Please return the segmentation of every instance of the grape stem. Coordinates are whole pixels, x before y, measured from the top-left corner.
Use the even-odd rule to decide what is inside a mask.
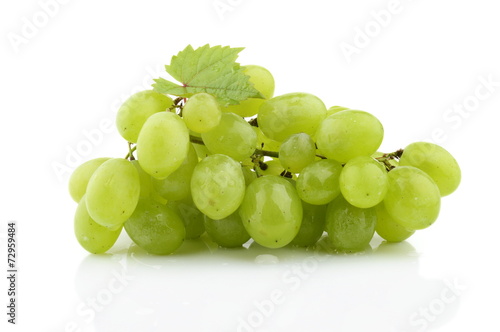
[[[135,160],[135,158],[133,154],[134,151],[136,151],[137,147],[135,144],[132,148],[132,144],[134,143],[128,142],[128,147],[129,151],[125,158],[126,159],[131,160],[129,161]]]
[[[177,97],[173,102],[172,106],[170,106],[167,110],[168,112],[172,112],[175,110],[177,114],[179,114],[181,117],[182,115],[183,104],[185,103],[186,99],[181,97]],[[177,113],[176,109],[180,110]],[[184,103],[181,103],[182,102]]]
[[[258,125],[258,121],[256,116],[255,118],[252,119],[247,122],[252,126],[259,127]]]
[[[204,145],[204,144],[203,140],[199,137],[194,136],[190,135],[190,142],[196,144]]]
[[[279,158],[279,153],[274,151],[270,151],[258,149],[256,149],[253,154],[252,157],[268,156],[271,157],[275,158]],[[205,145],[202,139],[198,137],[190,135],[190,139],[191,143],[203,145]]]
[[[390,163],[390,160],[399,160],[401,157],[404,151],[403,149],[398,149],[397,151],[389,153],[385,153],[380,157],[374,158],[378,161],[383,164],[388,172],[396,167]],[[279,152],[260,149],[255,149],[254,153],[252,154],[251,159],[255,162],[259,162],[264,163],[261,159],[265,156],[275,158],[279,158]],[[137,150],[137,145],[132,145],[134,144],[128,141],[128,147],[129,151],[124,159],[135,160],[133,153]],[[195,144],[204,145],[202,138],[190,135],[190,142]],[[327,159],[326,157],[318,154],[316,156],[322,159]],[[286,176],[289,174],[285,174],[282,176]],[[182,98],[177,98],[176,100]]]
[[[404,151],[403,149],[400,149],[396,151],[391,153],[385,153],[380,157],[375,158],[376,160],[380,162],[384,165],[388,172],[395,168],[396,167],[389,162],[394,159],[399,160],[401,157]]]

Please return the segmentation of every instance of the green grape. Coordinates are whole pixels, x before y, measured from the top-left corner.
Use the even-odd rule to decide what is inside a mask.
[[[170,208],[157,202],[150,198],[141,198],[138,203],[134,212],[124,225],[126,231],[130,238],[139,246],[151,254],[162,255],[170,254],[180,247],[184,240],[186,233],[185,227],[179,215]]]
[[[401,166],[391,170],[388,174],[388,190],[384,201],[385,207],[392,218],[403,227],[409,230],[414,230],[423,229],[434,223],[438,216],[440,208],[440,191],[436,184],[431,177],[421,170],[411,166]]]
[[[245,185],[247,186],[257,178],[257,176],[256,172],[251,169],[250,167],[246,166],[242,166],[242,170],[244,177],[245,181]]]
[[[251,125],[246,122],[243,118],[233,113],[223,113],[219,125],[209,131],[202,134],[202,138],[209,151],[215,154],[224,154],[238,161],[242,161],[250,156],[254,153],[257,142],[257,136]]]
[[[279,151],[281,143],[277,141],[271,139],[264,135],[264,134],[260,128],[252,125],[252,129],[256,132],[257,136],[257,148],[263,150],[277,152]]]
[[[313,205],[302,201],[303,212],[303,216],[301,225],[298,233],[295,237],[291,242],[291,244],[304,247],[311,246],[315,244],[319,239],[322,235],[325,228],[326,214],[327,205]]]
[[[326,117],[326,108],[323,102],[316,96],[306,93],[290,93],[275,97],[264,102],[260,108],[258,119],[259,126],[264,134],[271,139],[281,142],[291,135],[302,132],[307,134],[313,137],[317,130],[320,124]]]
[[[420,169],[429,175],[434,180],[438,187],[442,196],[447,196],[457,189],[461,180],[461,170],[455,158],[445,149],[435,144],[424,142],[417,142],[411,144],[406,147],[400,160],[400,166],[412,166]]]
[[[137,144],[137,153],[139,162],[142,168],[149,174],[155,178],[160,179],[164,179],[180,167],[187,155],[189,147],[189,132],[184,122],[178,115],[168,112],[161,112],[150,116],[141,130]]]
[[[85,194],[89,180],[96,169],[100,166],[106,161],[111,158],[97,158],[88,161],[82,164],[75,169],[70,178],[68,187],[70,195],[74,201],[78,203]]]
[[[337,197],[340,193],[339,182],[339,178],[342,170],[342,166],[338,161],[327,159],[323,159],[314,162],[305,167],[300,174],[297,180],[297,191],[300,198],[305,202],[316,205],[322,205],[327,204]]]
[[[316,134],[316,141],[319,151],[328,158],[334,159],[344,164],[351,159],[358,156],[369,156],[376,152],[380,145],[383,139],[384,131],[382,125],[377,118],[367,112],[356,110],[345,110],[329,116],[322,122]]]
[[[306,166],[314,161],[316,157],[316,150],[315,143],[308,134],[302,133],[294,134],[289,137],[281,144],[279,152],[279,159],[283,167],[288,171],[292,173],[298,173]]]
[[[204,214],[200,211],[197,208],[190,197],[179,201],[169,201],[166,205],[170,208],[174,210],[181,218],[184,224],[186,232],[186,238],[187,240],[199,238],[205,231],[204,220]]]
[[[385,207],[384,204],[380,204],[375,207],[377,218],[376,228],[375,229],[378,235],[384,239],[389,242],[400,242],[405,240],[411,236],[415,231],[406,229],[399,224],[390,216]]]
[[[237,211],[225,218],[218,220],[213,220],[206,216],[204,222],[206,232],[214,242],[220,246],[228,248],[239,247],[245,243],[250,239],[250,236],[246,230]]]
[[[173,102],[171,98],[152,90],[147,90],[136,93],[126,100],[119,109],[117,114],[116,123],[117,128],[121,136],[128,141],[136,143],[141,129],[148,118],[155,113],[163,111],[172,106]]]
[[[214,128],[219,124],[221,117],[221,109],[216,99],[211,95],[207,93],[197,93],[190,97],[184,106],[182,112],[183,119],[189,129],[197,133],[204,133]]]
[[[94,221],[103,226],[113,229],[121,227],[126,220],[131,216],[137,204],[140,194],[141,185],[139,175],[136,169],[130,161],[118,158],[114,158],[103,163],[94,173],[90,179],[87,187],[86,198],[86,203],[89,214]]]
[[[239,212],[242,221],[246,229],[252,238],[259,244],[265,247],[272,248],[279,248],[284,246],[291,242],[297,234],[301,225],[303,214],[302,204],[292,184],[282,177],[271,175],[256,178],[247,188],[244,199],[240,207]]]
[[[167,200],[180,200],[189,196],[190,192],[190,184],[192,175],[195,167],[198,163],[198,157],[192,144],[189,144],[189,148],[187,156],[184,160],[180,167],[163,180],[153,179],[153,188],[158,194]]]
[[[74,230],[76,238],[82,247],[89,252],[94,254],[98,254],[106,252],[113,246],[120,234],[122,229],[121,226],[114,230],[112,230],[97,223],[89,216],[87,209],[85,194],[79,202],[75,215],[74,222]]]
[[[384,198],[387,191],[387,172],[385,168],[382,164],[370,157],[364,156],[358,156],[348,161],[345,165],[340,175],[339,182],[341,192],[344,198],[352,205],[361,208],[367,208],[372,207],[380,203]]]
[[[213,219],[222,219],[228,216],[237,210],[243,199],[245,192],[245,179],[240,164],[232,159],[228,156],[220,154],[215,154],[205,158],[196,166],[192,175],[191,184],[191,191],[193,200],[198,209],[208,216]]]
[[[340,195],[336,200],[332,201],[328,206],[326,214],[326,230],[333,246],[337,249],[343,251],[361,251],[367,247],[373,236],[375,229],[377,218],[374,208],[364,209],[358,208],[351,205]]]
[[[152,180],[153,178],[143,170],[140,166],[139,162],[136,160],[132,160],[131,163],[135,166],[139,176],[140,184],[140,197],[150,197],[152,191],[153,183],[152,185]]]
[[[249,117],[258,113],[260,107],[265,100],[273,97],[275,85],[274,79],[271,73],[266,69],[260,66],[252,65],[244,66],[244,73],[250,77],[249,81],[254,84],[254,86],[266,99],[254,98],[249,98],[240,102],[238,105],[231,105],[224,109],[224,111],[234,113],[244,117]]]
[[[350,108],[339,106],[331,106],[327,111],[327,117],[331,115],[339,112],[344,110],[348,110]]]

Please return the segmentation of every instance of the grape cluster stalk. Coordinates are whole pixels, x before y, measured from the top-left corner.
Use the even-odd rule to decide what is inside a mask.
[[[98,158],[87,161],[76,169],[69,180],[69,194],[78,205],[74,220],[75,237],[84,249],[95,254],[103,253],[112,248],[123,229],[135,244],[151,254],[162,255],[174,253],[186,239],[196,239],[205,233],[218,245],[227,248],[240,247],[251,239],[266,248],[278,248],[290,245],[305,247],[314,246],[322,236],[326,236],[331,246],[340,252],[355,252],[365,250],[375,233],[390,243],[404,241],[417,231],[429,227],[437,220],[442,198],[456,191],[461,179],[460,167],[452,155],[440,146],[425,142],[416,142],[392,153],[378,152],[384,136],[384,127],[374,115],[364,111],[337,106],[327,108],[321,99],[309,93],[295,92],[274,96],[275,82],[271,73],[261,66],[249,65],[241,69],[260,95],[229,104],[210,91],[178,96],[147,90],[136,93],[123,103],[117,114],[116,127],[129,146],[125,158]]]

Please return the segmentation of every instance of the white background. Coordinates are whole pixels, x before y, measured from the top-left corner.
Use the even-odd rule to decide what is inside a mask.
[[[402,0],[394,7],[389,0],[337,1],[247,1],[243,0],[153,1],[3,1],[0,7],[0,106],[1,164],[0,205],[2,269],[6,270],[5,236],[8,220],[17,220],[19,249],[18,326],[6,324],[7,282],[2,276],[0,295],[2,331],[59,331],[428,331],[497,331],[499,306],[498,235],[500,230],[498,212],[499,196],[498,159],[500,90],[500,22],[494,0],[458,1]],[[443,199],[440,220],[400,245],[388,246],[375,236],[372,250],[362,255],[328,255],[289,249],[271,250],[256,247],[238,250],[219,250],[207,241],[187,243],[175,254],[167,257],[147,257],[123,236],[110,255],[90,256],[78,245],[71,227],[76,206],[67,193],[68,172],[83,161],[100,156],[122,157],[128,148],[112,125],[117,107],[129,94],[148,87],[163,71],[162,66],[189,43],[196,47],[207,43],[246,47],[238,60],[243,64],[259,64],[269,69],[276,78],[276,95],[300,90],[320,96],[327,106],[340,105],[372,112],[383,122],[386,134],[381,150],[390,152],[419,140],[434,140],[454,154],[463,169],[462,185],[456,193]],[[372,14],[396,7],[390,17],[382,15],[383,27]],[[358,52],[346,56],[341,49],[348,44]],[[359,31],[368,29],[371,36],[363,37]],[[57,3],[44,10],[41,3]]]

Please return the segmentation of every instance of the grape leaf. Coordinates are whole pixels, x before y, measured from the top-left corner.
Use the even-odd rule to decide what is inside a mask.
[[[223,105],[237,104],[241,101],[250,98],[265,98],[262,94],[254,88],[253,84],[249,81],[249,76],[243,73],[243,69],[236,61],[238,54],[244,48],[234,48],[218,46],[210,47],[208,44],[194,50],[190,44],[182,51],[172,58],[170,65],[165,66],[166,70],[171,76],[183,85],[179,85],[162,78],[155,79],[154,89],[158,92],[177,96],[187,98],[196,93],[205,92],[214,95]]]

